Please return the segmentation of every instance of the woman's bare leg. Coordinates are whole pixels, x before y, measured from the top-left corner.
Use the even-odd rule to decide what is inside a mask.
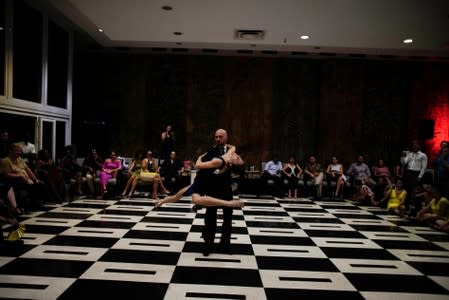
[[[166,194],[170,193],[169,192],[164,185],[162,180],[159,174],[157,174],[155,178],[158,178],[159,182],[159,188],[160,188],[162,193]]]
[[[160,182],[160,181],[161,180],[156,177],[153,178],[152,189],[153,187],[152,194],[152,198],[156,200],[159,200],[159,198],[157,194]]]
[[[125,197],[129,188],[130,188],[132,180],[133,180],[133,176],[131,175],[127,181],[126,185],[121,195],[123,197]]]
[[[132,197],[136,188],[139,178],[140,177],[134,176],[132,178],[131,186],[128,196],[131,197]]]
[[[170,203],[177,202],[182,198],[184,193],[189,189],[191,185],[190,185],[181,189],[174,195],[165,197],[165,198],[161,200],[157,200],[154,205],[156,208],[161,206],[166,203]]]
[[[214,206],[235,207],[242,207],[244,206],[244,202],[239,200],[231,200],[229,201],[216,198],[209,196],[202,196],[196,193],[195,192],[192,196],[192,202],[197,205],[211,207],[209,206]]]
[[[20,214],[23,213],[22,209],[18,207],[17,206],[16,198],[14,192],[13,188],[12,187],[8,190],[7,197],[8,203],[11,211],[14,213]]]

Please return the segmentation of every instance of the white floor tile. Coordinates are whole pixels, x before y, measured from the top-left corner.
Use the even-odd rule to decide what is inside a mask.
[[[382,249],[382,247],[377,244],[373,241],[368,239],[346,238],[323,237],[311,237],[311,238],[317,246],[322,247],[348,248],[372,249]]]
[[[311,246],[282,245],[273,245],[257,244],[253,245],[254,254],[257,256],[262,256],[285,257],[294,257],[317,258],[328,258],[319,247]]]
[[[57,299],[69,286],[75,282],[76,278],[67,278],[47,277],[12,275],[0,275],[0,282],[3,287],[0,287],[0,294],[2,298],[27,299]],[[39,286],[42,288],[36,288],[28,287],[25,285],[32,285]],[[12,283],[15,287],[4,287]]]
[[[96,261],[109,250],[105,248],[95,248],[83,247],[65,246],[45,245],[41,245],[32,249],[21,256],[22,258],[45,259],[75,260],[84,261]]]
[[[326,272],[304,271],[290,271],[268,270],[260,270],[262,281],[265,288],[274,288],[297,289],[325,290],[346,291],[357,291],[354,287],[346,278],[343,274],[335,272]]]
[[[250,236],[265,236],[286,237],[308,237],[308,236],[302,229],[284,228],[276,228],[256,227],[248,227],[248,231]]]
[[[71,227],[75,226],[84,221],[83,219],[79,219],[57,218],[51,218],[37,217],[33,217],[35,218],[28,219],[22,222],[23,224],[28,225],[49,226]]]
[[[446,300],[448,299],[448,295],[422,294],[416,293],[417,294],[411,293],[386,292],[361,292],[361,295],[367,300],[424,300],[422,299],[431,300]]]
[[[286,216],[278,216],[272,215],[274,216],[266,215],[245,215],[245,221],[254,222],[272,222],[291,223],[295,223],[295,222],[292,217]]]
[[[5,265],[15,259],[16,259],[16,257],[0,256],[0,267],[4,266]]]
[[[188,224],[164,223],[146,222],[138,222],[140,223],[136,223],[136,225],[132,227],[132,230],[156,231],[161,231],[180,232],[189,232],[192,225]]]
[[[387,240],[406,241],[426,241],[425,239],[418,236],[414,234],[406,232],[375,232],[361,231],[359,232],[368,238],[374,240]]]
[[[147,251],[172,252],[182,252],[185,243],[184,241],[162,240],[156,239],[158,240],[152,239],[136,239],[122,238],[113,245],[112,249],[138,250]]]
[[[135,223],[140,222],[143,218],[143,216],[128,215],[108,214],[95,214],[85,220],[93,221],[112,222],[126,222]]]
[[[429,276],[429,278],[430,278],[441,286],[445,288],[445,289],[449,291],[449,275],[447,276]],[[447,299],[449,299],[449,295],[447,295]]]
[[[396,260],[385,260],[363,259],[357,259],[349,258],[351,259],[341,258],[332,258],[330,259],[333,263],[341,272],[346,273],[352,273],[375,274],[385,274],[408,275],[423,275],[421,273],[406,263],[402,261]]]
[[[231,237],[231,244],[252,244],[248,235],[236,234],[232,234]],[[191,242],[198,242],[203,243],[204,241],[201,232],[189,232],[188,237],[187,235],[186,241]],[[215,243],[219,243],[221,237],[221,233],[217,232],[215,236],[215,240],[214,241]]]
[[[350,226],[346,224],[326,223],[304,223],[298,222],[298,225],[304,230],[318,230],[339,231],[355,231],[355,229]]]
[[[91,227],[72,227],[59,234],[63,236],[65,235],[70,236],[98,237],[107,238],[120,238],[124,236],[129,230],[127,229],[113,228]]]
[[[49,240],[55,237],[57,235],[45,234],[35,233],[25,232],[25,234],[22,238],[22,239],[26,245],[39,245],[43,244]]]
[[[388,251],[400,259],[404,261],[430,262],[449,263],[449,252],[447,251],[420,250],[396,249],[388,249]],[[448,272],[449,275],[449,269]]]
[[[210,299],[235,299],[258,300],[262,300],[266,299],[265,292],[263,288],[250,287],[230,286],[208,285],[173,284],[170,284],[165,295],[165,300],[174,299],[178,300],[187,299],[191,300],[195,299],[199,300]],[[198,295],[196,297],[191,294]]]
[[[96,262],[83,274],[79,277],[82,279],[109,280],[139,282],[146,282],[169,283],[175,268],[175,265],[164,265],[142,264],[111,262]]]
[[[188,252],[182,252],[177,264],[179,266],[206,267],[220,268],[243,269],[252,269],[256,270],[258,268],[255,256],[249,255],[239,255],[235,254],[231,255],[226,254],[212,253],[206,257],[202,253]]]
[[[340,220],[349,225],[363,225],[382,226],[394,226],[396,225],[386,220],[380,219],[361,219],[355,218],[357,219],[344,218],[340,218]]]
[[[60,207],[59,207],[52,210],[49,212],[56,213],[60,213],[79,214],[89,214],[94,215],[102,211],[104,209],[102,208],[97,209],[91,208],[77,207],[73,207],[64,206]]]

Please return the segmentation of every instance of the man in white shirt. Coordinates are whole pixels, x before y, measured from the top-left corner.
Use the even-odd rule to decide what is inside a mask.
[[[407,191],[407,197],[405,205],[408,207],[410,204],[415,205],[415,210],[417,209],[415,201],[416,187],[420,182],[424,174],[427,167],[428,159],[426,154],[420,151],[420,144],[416,141],[412,141],[412,151],[403,151],[403,157],[401,157],[401,163],[404,167],[404,186]]]
[[[263,184],[266,186],[271,186],[272,194],[273,196],[282,197],[283,197],[283,194],[281,188],[281,183],[280,178],[281,180],[281,174],[283,167],[283,166],[282,162],[278,159],[276,155],[274,155],[272,160],[268,161],[265,166],[263,171],[262,178]],[[272,181],[272,184],[270,184],[270,181]]]

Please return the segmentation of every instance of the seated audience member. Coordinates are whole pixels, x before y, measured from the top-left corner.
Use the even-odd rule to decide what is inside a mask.
[[[20,144],[11,144],[9,151],[9,155],[0,161],[0,176],[7,186],[12,186],[16,194],[17,192],[19,205],[28,209],[35,210],[41,210],[45,208],[42,205],[47,195],[46,192],[46,188],[43,181],[39,180],[31,169],[25,163],[20,156],[22,150]]]
[[[291,197],[297,198],[298,196],[299,180],[300,179],[303,172],[302,168],[301,168],[297,162],[295,157],[292,154],[289,158],[282,171],[283,178],[288,182],[288,198],[293,198]]]
[[[388,167],[385,163],[383,159],[379,159],[377,165],[373,166],[372,171],[373,169],[373,177],[376,182],[377,182],[379,178],[391,177],[391,175],[390,171]]]
[[[159,172],[165,186],[169,189],[173,191],[179,189],[180,180],[183,170],[183,166],[181,162],[176,158],[176,152],[171,150],[169,158],[164,160],[159,169]]]
[[[375,200],[375,195],[371,188],[365,183],[365,180],[362,180],[362,184],[357,192],[353,195],[352,200],[360,205],[375,205],[377,204]]]
[[[119,172],[122,168],[122,164],[121,160],[117,159],[117,156],[115,151],[111,151],[109,157],[105,159],[101,170],[99,176],[99,193],[100,195],[96,198],[102,199],[107,192],[108,194],[107,187],[108,181],[113,178],[117,178],[117,176]]]
[[[152,185],[152,198],[158,200],[158,193],[160,189],[163,194],[169,194],[169,191],[165,187],[163,183],[159,173],[157,173],[158,168],[157,161],[153,156],[152,151],[147,151],[146,158],[143,159],[142,164],[142,169],[141,173],[140,180],[150,182]],[[151,179],[143,179],[149,177]],[[150,173],[149,176],[145,173]]]
[[[146,169],[150,172],[157,172],[159,167],[158,166],[158,162],[156,158],[154,158],[152,151],[148,150],[146,156],[143,160],[146,166]]]
[[[387,203],[386,194],[387,188],[391,185],[391,181],[389,177],[379,177],[378,181],[373,187],[374,197],[374,201],[373,205],[381,207],[386,208]]]
[[[50,151],[43,149],[38,152],[37,159],[35,164],[37,177],[43,181],[49,188],[50,192],[50,197],[53,202],[61,203],[65,200],[66,190],[64,181],[64,177],[60,168],[58,168],[51,156]]]
[[[335,193],[333,190],[331,193],[331,197],[334,197],[339,195],[341,190],[344,183],[343,181],[339,180],[340,178],[343,174],[343,166],[338,160],[336,156],[332,156],[331,159],[331,163],[327,166],[326,173],[326,177],[328,189],[331,190],[331,186],[332,182],[335,182],[336,188]]]
[[[129,176],[124,189],[121,195],[122,198],[127,197],[131,198],[133,195],[136,187],[140,178],[140,176],[142,169],[142,162],[145,156],[145,152],[141,150],[140,150],[135,153],[135,157],[134,158],[128,167],[128,176]]]
[[[416,215],[416,220],[427,223],[429,226],[433,226],[437,225],[436,220],[447,220],[449,217],[449,200],[441,195],[438,190],[431,186],[427,186],[426,189],[429,193],[432,199],[429,203],[422,208]]]
[[[372,186],[376,183],[374,181],[371,177],[371,173],[369,168],[367,164],[364,163],[364,157],[363,155],[359,155],[356,162],[352,163],[346,173],[350,176],[353,185],[357,186],[362,184],[363,180],[367,185]]]
[[[316,190],[316,197],[317,199],[321,199],[322,193],[322,184],[324,176],[323,169],[319,163],[317,161],[315,156],[314,155],[310,155],[309,157],[309,161],[305,164],[304,173],[305,174],[304,179],[306,186],[309,181],[314,185],[314,186]]]
[[[401,178],[397,178],[394,183],[388,184],[385,194],[385,198],[387,202],[387,212],[392,213],[402,216],[405,211],[405,203],[407,195],[407,191],[404,189],[402,180]]]
[[[435,176],[435,185],[438,190],[444,197],[449,198],[449,147],[446,143],[442,143],[442,148],[435,161],[434,160]]]
[[[29,133],[28,132],[22,142],[19,142],[20,145],[22,149],[22,153],[21,156],[30,168],[33,169],[34,164],[36,159],[36,149],[35,145],[30,141],[32,141],[31,137]]]
[[[83,171],[83,175],[85,176],[89,194],[91,196],[95,194],[95,179],[98,178],[103,166],[103,160],[98,154],[96,150],[97,149],[92,149],[85,159],[84,159],[82,167]]]
[[[271,185],[272,189],[273,196],[283,197],[284,196],[282,192],[282,190],[280,184],[281,173],[283,168],[282,163],[277,157],[278,156],[274,155],[272,160],[271,160],[266,163],[261,176],[262,181],[265,186],[269,186]],[[272,181],[272,186],[270,183],[270,181]]]
[[[437,219],[435,222],[434,228],[443,232],[449,233],[449,218],[445,218],[447,219]]]
[[[71,184],[72,179],[74,182],[74,190],[76,195],[83,195],[82,188],[82,167],[78,163],[76,158],[76,154],[75,154],[71,145],[67,145],[65,148],[65,154],[61,161],[61,167],[63,171],[64,179],[67,184]]]

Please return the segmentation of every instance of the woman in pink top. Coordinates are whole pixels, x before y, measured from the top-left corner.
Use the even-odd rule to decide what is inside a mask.
[[[115,151],[111,151],[110,156],[109,158],[105,159],[104,164],[103,162],[103,167],[99,175],[100,193],[99,199],[100,197],[101,199],[106,192],[107,194],[107,190],[106,187],[109,179],[114,178],[116,178],[118,171],[122,169],[122,165],[121,160],[118,160]]]
[[[373,174],[376,181],[377,183],[377,178],[382,177],[386,177],[390,178],[391,176],[390,170],[389,169],[387,165],[386,167],[384,160],[379,158],[378,163],[376,166],[373,166]]]

